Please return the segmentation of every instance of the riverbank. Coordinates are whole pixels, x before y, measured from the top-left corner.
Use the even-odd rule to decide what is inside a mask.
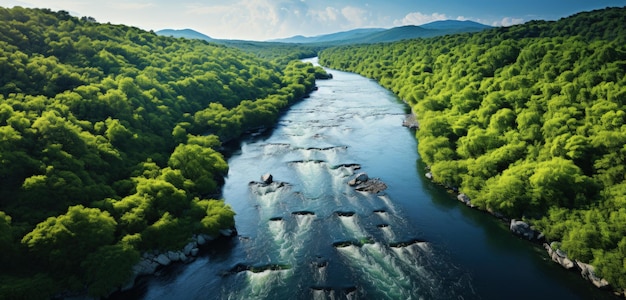
[[[458,201],[475,210],[486,213],[508,225],[511,233],[521,238],[544,248],[548,258],[568,271],[577,273],[586,281],[598,289],[613,293],[617,297],[622,297],[626,298],[626,290],[622,291],[614,289],[607,280],[596,275],[594,266],[577,260],[571,260],[563,250],[559,249],[560,241],[550,241],[546,240],[543,234],[535,229],[532,225],[524,221],[509,218],[497,212],[481,209],[472,204],[471,199],[457,188],[443,185],[434,181],[428,165],[425,169],[424,177],[441,187],[442,187]]]

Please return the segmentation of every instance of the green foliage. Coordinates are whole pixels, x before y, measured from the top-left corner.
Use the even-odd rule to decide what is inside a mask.
[[[111,244],[114,240],[114,234],[117,224],[114,218],[110,216],[108,212],[103,212],[96,208],[87,208],[80,205],[70,207],[66,214],[55,217],[51,217],[40,223],[22,239],[22,243],[27,246],[36,258],[62,272],[75,271],[78,263],[90,253],[103,245]],[[68,247],[65,245],[73,245]]]
[[[132,267],[139,261],[140,257],[139,251],[131,247],[118,244],[114,245],[107,245],[99,248],[94,252],[88,255],[80,266],[85,269],[87,277],[85,280],[88,286],[88,294],[94,296],[106,296],[111,292],[111,287],[122,286],[126,284],[132,275]]]
[[[457,187],[472,198],[472,203],[480,208],[515,218],[527,217],[551,239],[562,241],[561,247],[572,258],[594,263],[601,274],[618,288],[625,288],[626,244],[623,237],[626,233],[626,114],[626,32],[622,24],[626,16],[626,8],[610,8],[576,15],[555,22],[535,21],[511,27],[496,28],[478,33],[457,35],[385,44],[348,46],[325,49],[320,54],[320,63],[330,67],[359,73],[379,81],[382,85],[396,93],[412,107],[420,124],[417,134],[421,159],[430,167],[434,180],[450,187]]]
[[[0,248],[3,252],[1,263],[0,298],[48,298],[54,293],[71,291],[86,292],[95,296],[105,295],[126,280],[139,252],[155,248],[170,249],[178,247],[195,233],[216,233],[221,229],[234,226],[233,212],[222,200],[201,200],[217,193],[229,167],[219,150],[222,143],[238,138],[247,131],[274,125],[281,111],[313,89],[316,75],[323,74],[312,65],[290,60],[313,55],[316,49],[303,46],[292,52],[283,47],[257,49],[240,45],[250,52],[204,41],[168,38],[123,25],[100,24],[89,18],[73,18],[66,12],[56,12],[46,9],[0,8],[0,194]]]

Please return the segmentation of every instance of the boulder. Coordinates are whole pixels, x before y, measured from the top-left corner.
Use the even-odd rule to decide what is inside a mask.
[[[204,237],[202,236],[204,235],[198,235],[197,240],[198,245],[202,245],[206,244],[206,241]]]
[[[164,254],[159,254],[155,259],[155,261],[161,265],[166,266],[170,264],[171,262],[171,261],[168,257],[168,256]]]
[[[577,265],[581,271],[581,273],[582,277],[588,280],[595,286],[598,288],[607,288],[609,285],[608,281],[607,281],[603,278],[599,278],[595,273],[595,268],[591,265],[579,261],[575,261]]]
[[[358,174],[357,174],[355,178],[358,183],[358,181],[362,182],[365,182],[369,180],[369,178],[367,174],[365,173],[360,173]]]
[[[355,187],[355,190],[363,192],[367,192],[376,194],[383,191],[388,188],[387,187],[385,183],[379,179],[375,178],[374,179],[370,179],[365,182],[361,183]]]
[[[457,200],[458,200],[466,204],[466,205],[470,205],[471,200],[470,199],[466,194],[462,193],[461,193],[457,196]]]
[[[231,228],[232,229],[223,229],[219,230],[219,232],[222,236],[229,237],[233,237],[237,235],[237,231],[236,230]]]
[[[434,179],[433,178],[433,176],[431,172],[427,172],[425,175],[426,178],[430,180]]]
[[[179,256],[176,252],[170,251],[169,250],[166,254],[166,255],[171,262],[175,262],[180,260],[179,257]]]
[[[363,183],[367,182],[369,180],[369,176],[365,173],[359,173],[352,179],[348,182],[348,185],[352,186],[356,186]]]
[[[150,259],[142,259],[134,266],[133,267],[133,273],[137,275],[150,275],[155,273],[159,265],[159,263]]]
[[[522,221],[518,220],[512,219],[510,223],[510,229],[513,233],[523,237],[529,240],[530,240],[534,239],[536,235],[534,230],[530,227],[530,225]]]
[[[204,245],[209,242],[215,239],[213,238],[215,237],[210,236],[206,234],[199,234],[196,239],[197,245]]]
[[[183,249],[183,254],[187,256],[189,256],[191,252],[192,249],[197,247],[197,243],[195,242],[191,242],[187,244],[186,244],[184,248]]]
[[[267,173],[261,176],[261,181],[266,184],[271,184],[273,181],[273,176],[269,173]]]
[[[558,263],[563,267],[568,270],[574,268],[575,266],[574,262],[572,261],[567,257],[566,253],[559,249],[557,248],[555,251],[556,246],[554,243],[551,245],[546,244],[548,243],[544,243],[544,247],[548,252],[549,255],[553,261]]]
[[[199,249],[197,248],[193,248],[192,250],[191,248],[190,255],[193,256],[194,256],[194,257],[198,255],[199,251]]]

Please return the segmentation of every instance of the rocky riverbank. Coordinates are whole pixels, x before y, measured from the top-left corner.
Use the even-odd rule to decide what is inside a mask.
[[[486,212],[509,224],[509,228],[512,233],[527,240],[538,244],[542,244],[548,255],[554,262],[560,265],[567,270],[579,272],[582,277],[587,280],[597,288],[602,289],[611,290],[610,283],[603,278],[598,277],[595,273],[595,269],[592,265],[576,260],[572,260],[568,258],[567,254],[558,247],[560,243],[555,241],[548,243],[545,239],[544,235],[529,224],[523,221],[514,219],[509,219],[498,212],[481,210]],[[470,207],[479,209],[472,204],[470,197],[465,194],[452,187],[445,187],[455,193],[457,200]],[[432,181],[434,177],[427,168],[425,175],[426,178]],[[626,298],[626,291],[613,291],[618,296]]]
[[[218,235],[213,236],[205,234],[197,234],[193,235],[190,241],[181,249],[177,251],[158,251],[154,250],[143,254],[140,260],[132,269],[132,275],[127,284],[121,287],[117,290],[111,292],[109,298],[115,299],[120,298],[127,298],[120,295],[133,290],[140,278],[145,277],[154,276],[167,267],[177,264],[187,264],[192,262],[208,247],[215,243],[222,242],[227,239],[237,236],[237,230],[234,228],[220,230]]]

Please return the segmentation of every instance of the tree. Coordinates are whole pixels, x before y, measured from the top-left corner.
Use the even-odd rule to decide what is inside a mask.
[[[530,176],[529,181],[531,185],[533,197],[544,207],[555,205],[563,207],[573,208],[589,202],[597,195],[598,189],[593,180],[583,175],[581,170],[570,160],[559,157],[555,157],[548,161],[542,162],[538,164],[534,174]]]
[[[22,239],[22,243],[40,260],[57,269],[59,277],[69,275],[80,276],[85,272],[79,270],[80,262],[101,246],[111,244],[114,240],[114,235],[117,223],[109,213],[95,208],[86,208],[81,205],[69,207],[66,214],[55,217],[51,217],[40,223]]]
[[[87,293],[92,296],[102,297],[108,295],[111,291],[113,287],[119,287],[127,283],[133,273],[133,266],[139,261],[140,257],[139,252],[132,247],[117,244],[115,245],[106,245],[89,254],[81,264],[81,266],[85,271],[86,278],[83,278],[87,285]]]
[[[215,192],[218,184],[222,179],[221,178],[226,174],[228,167],[222,155],[216,151],[210,148],[206,148],[199,145],[186,145],[180,144],[174,151],[170,157],[168,164],[172,168],[181,170],[184,177],[194,181],[194,186],[193,191],[200,195],[204,195]]]

